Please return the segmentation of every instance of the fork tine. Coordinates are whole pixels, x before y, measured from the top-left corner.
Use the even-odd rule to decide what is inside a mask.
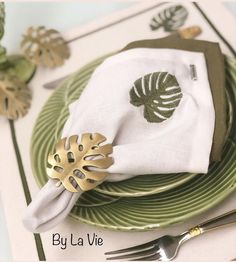
[[[154,254],[149,256],[145,256],[137,259],[128,260],[131,261],[155,261],[153,260],[158,261],[163,261],[158,259],[162,258],[161,257],[160,253],[156,253]]]
[[[113,257],[108,257],[107,260],[113,260],[122,259],[135,258],[135,257],[137,258],[149,256],[155,254],[157,252],[157,248],[154,246],[150,248],[145,250],[132,253],[130,253],[126,254]]]
[[[112,251],[106,252],[105,255],[113,255],[123,253],[135,251],[140,251],[144,249],[146,249],[152,247],[153,247],[153,245],[158,241],[154,240],[146,243],[131,247],[123,249]]]

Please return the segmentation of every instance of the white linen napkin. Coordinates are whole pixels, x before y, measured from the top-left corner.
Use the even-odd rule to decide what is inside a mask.
[[[110,173],[106,180],[113,181],[123,180],[133,176],[147,174],[170,173],[186,172],[207,173],[214,129],[215,115],[211,92],[208,80],[205,58],[203,53],[169,49],[136,48],[117,54],[107,59],[94,72],[85,90],[79,100],[70,105],[70,115],[63,129],[62,138],[87,133],[101,133],[107,138],[107,142],[113,144],[113,152],[114,164],[106,170]],[[143,76],[156,72],[166,72],[176,77],[182,92],[182,97],[172,116],[161,123],[151,123],[145,119],[143,106],[137,107],[130,103],[130,91],[135,81]],[[82,192],[76,193],[70,193],[62,187],[56,188],[54,181],[49,180],[30,205],[27,210],[24,220],[24,224],[28,230],[36,232],[47,231],[65,218],[79,197]]]

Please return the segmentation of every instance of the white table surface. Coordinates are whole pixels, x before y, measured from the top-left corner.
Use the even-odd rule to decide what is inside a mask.
[[[63,31],[65,31],[73,27],[84,24],[110,13],[129,6],[133,4],[132,2],[128,1],[119,2],[111,1],[107,1],[99,2],[91,1],[89,2],[69,2],[65,3],[61,2],[56,3],[49,2],[47,3],[43,2],[31,3],[27,2],[23,3],[15,2],[6,3],[6,31],[3,42],[3,45],[7,46],[8,52],[19,52],[19,44],[21,36],[29,25],[43,25]],[[1,201],[1,191],[0,194],[0,251],[0,261],[12,261],[11,256],[11,249],[8,237],[7,229],[5,225],[4,210],[3,204]],[[226,7],[236,16],[236,1],[225,2]],[[64,17],[60,17],[55,14],[60,13],[62,9],[64,13]],[[25,19],[17,19],[17,17],[25,17]],[[235,257],[236,255],[236,247],[235,249]],[[39,15],[43,13],[43,16]]]

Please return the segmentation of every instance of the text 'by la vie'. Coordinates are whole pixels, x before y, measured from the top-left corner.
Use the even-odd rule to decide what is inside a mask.
[[[60,236],[62,235],[58,233],[54,233],[53,235],[52,233],[52,244],[53,246],[57,246],[62,249],[64,250],[68,248],[70,245],[70,247],[89,246],[102,246],[104,243],[103,239],[96,234],[95,233],[89,234],[89,233],[84,237],[76,236],[73,234],[68,235],[70,236]]]

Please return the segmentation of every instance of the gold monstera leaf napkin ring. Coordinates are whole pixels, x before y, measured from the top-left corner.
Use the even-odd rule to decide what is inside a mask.
[[[78,192],[78,186],[83,191],[91,190],[104,181],[108,174],[105,170],[113,164],[113,158],[109,156],[113,150],[111,144],[105,144],[101,145],[106,139],[106,137],[98,133],[85,133],[81,135],[79,141],[79,136],[75,135],[68,138],[64,138],[58,141],[55,146],[54,152],[49,154],[48,161],[47,173],[50,178],[59,180],[57,186],[63,185],[69,192]]]

